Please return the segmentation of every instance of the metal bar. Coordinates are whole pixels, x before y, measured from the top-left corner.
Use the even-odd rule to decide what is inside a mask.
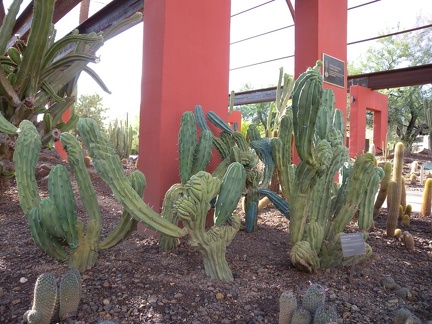
[[[123,20],[137,12],[143,12],[144,8],[144,0],[114,0],[103,8],[84,22],[77,27],[80,33],[85,34],[92,32],[99,32],[104,30],[112,25],[117,22]]]
[[[419,85],[432,83],[432,64],[418,66],[370,73],[348,76],[348,86],[347,90],[349,93],[349,87],[353,85],[358,85],[369,88],[373,90]],[[276,87],[270,87],[268,88],[239,92],[235,93],[234,102],[234,106],[266,102],[276,101]]]

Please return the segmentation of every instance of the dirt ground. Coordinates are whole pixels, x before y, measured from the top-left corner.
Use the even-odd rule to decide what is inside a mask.
[[[289,221],[271,205],[259,212],[259,230],[253,233],[239,232],[227,249],[226,257],[234,276],[234,281],[229,284],[205,278],[202,258],[199,252],[191,248],[185,239],[174,252],[159,252],[157,238],[140,231],[134,233],[118,246],[101,252],[97,262],[93,268],[82,273],[82,297],[78,312],[68,323],[101,323],[103,319],[117,323],[278,323],[279,299],[282,292],[291,289],[300,297],[311,282],[320,284],[328,288],[326,301],[336,307],[340,323],[394,323],[394,313],[401,308],[407,308],[423,322],[432,321],[432,243],[431,216],[423,217],[413,212],[409,228],[399,227],[413,234],[415,242],[415,252],[408,251],[400,239],[390,239],[385,236],[386,209],[382,209],[368,240],[374,252],[370,260],[356,267],[321,270],[313,274],[299,272],[291,264],[289,257]],[[9,187],[5,189],[1,198],[0,219],[0,323],[22,323],[22,316],[31,306],[34,285],[37,277],[44,272],[50,272],[59,277],[67,270],[67,265],[56,261],[44,254],[33,243],[26,219],[19,204],[15,181],[11,180]],[[103,237],[114,227],[122,210],[109,189],[90,167],[103,216]],[[40,195],[46,195],[46,177],[52,165],[62,161],[52,154],[45,157],[38,166]],[[407,153],[405,159],[406,165],[405,172],[409,172],[409,163],[417,159],[420,164],[432,159],[431,155]],[[382,282],[392,277],[400,289],[392,289]],[[424,190],[420,184],[412,185],[407,182],[407,190]],[[354,223],[347,227],[346,232],[354,232],[358,229]],[[84,214],[84,209],[79,205],[78,213]],[[132,162],[126,171],[134,168]]]

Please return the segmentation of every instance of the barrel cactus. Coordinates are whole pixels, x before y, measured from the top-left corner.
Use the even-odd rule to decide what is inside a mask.
[[[272,194],[267,197],[282,208],[281,212],[290,220],[290,241],[292,245],[290,256],[292,264],[303,271],[313,272],[322,267],[336,266],[344,263],[344,258],[337,244],[340,245],[339,236],[361,206],[362,209],[359,220],[360,229],[367,231],[372,224],[373,210],[373,203],[380,181],[384,174],[383,170],[375,166],[375,157],[370,153],[359,155],[353,164],[350,164],[348,149],[344,145],[344,125],[342,113],[334,107],[334,96],[332,90],[322,90],[322,78],[319,70],[322,62],[318,62],[314,68],[310,68],[295,81],[293,90],[292,109],[287,109],[281,118],[278,137],[271,140],[272,153],[282,190],[282,197]],[[294,144],[301,162],[294,166],[289,159],[292,148],[291,139],[294,132]],[[342,179],[340,184],[333,181],[340,171]],[[362,260],[368,257],[372,251],[365,242],[367,253]],[[261,191],[264,195],[267,191]]]

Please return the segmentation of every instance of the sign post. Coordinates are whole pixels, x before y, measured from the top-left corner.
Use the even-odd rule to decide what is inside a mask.
[[[354,270],[355,260],[356,256],[361,255],[366,253],[365,248],[365,243],[363,239],[363,235],[360,231],[355,233],[345,233],[340,235],[342,251],[344,257],[353,257],[353,260],[350,273],[349,281],[351,283]]]

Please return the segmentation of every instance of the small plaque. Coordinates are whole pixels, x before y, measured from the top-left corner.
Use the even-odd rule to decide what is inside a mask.
[[[430,161],[426,162],[423,164],[423,169],[426,170],[432,170],[432,162],[428,162]]]
[[[323,81],[330,84],[340,87],[345,87],[345,62],[343,61],[323,53]]]
[[[365,248],[365,243],[363,238],[363,234],[359,232],[355,233],[351,233],[341,234],[340,237],[343,255],[345,257],[355,256],[359,255],[364,254],[366,253]]]

